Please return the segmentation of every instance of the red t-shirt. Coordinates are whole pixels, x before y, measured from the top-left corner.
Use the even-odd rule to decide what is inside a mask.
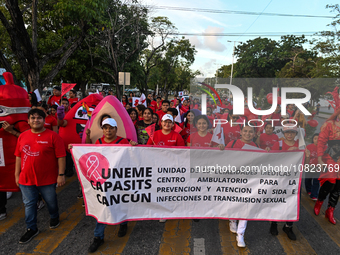
[[[271,149],[275,143],[279,141],[279,139],[277,135],[275,134],[267,135],[266,133],[262,133],[260,136],[260,148],[265,149],[268,147]]]
[[[212,134],[208,132],[206,135],[207,136],[202,137],[197,133],[199,132],[194,132],[196,133],[193,133],[188,137],[187,142],[192,144],[190,145],[193,147],[210,147],[211,140],[213,135]]]
[[[94,143],[96,144],[129,144],[129,141],[125,138],[124,138],[117,136],[117,138],[113,141],[109,143],[105,142],[104,137],[100,138],[102,142],[103,143],[100,143],[99,139]]]
[[[41,133],[32,133],[31,130],[27,130],[19,136],[15,152],[15,157],[21,157],[21,171],[19,179],[19,183],[22,185],[27,185],[44,186],[53,184],[57,182],[58,172],[58,158],[65,157],[66,155],[63,139],[55,132],[47,129]]]
[[[152,112],[156,112],[156,110],[158,110],[157,106],[157,102],[156,101],[152,101],[150,105],[150,108],[154,111]]]
[[[49,106],[54,105],[55,105],[56,102],[60,107],[60,104],[61,96],[57,96],[53,95],[51,96],[50,96],[47,103]]]
[[[243,147],[246,143],[243,142],[239,139],[235,142],[234,146],[232,146],[234,142],[235,141],[231,141],[227,144],[226,148],[243,148]],[[250,143],[247,144],[251,146],[257,147],[257,146],[254,142],[250,142]]]
[[[234,126],[230,126],[229,122],[228,124],[220,125],[223,127],[223,131],[225,140],[225,144],[227,144],[231,141],[239,139],[241,135],[240,136],[241,129],[239,125]]]
[[[273,145],[272,150],[280,150],[280,142],[281,143],[282,143],[281,147],[283,148],[281,150],[286,151],[290,148],[293,147],[297,147],[298,149],[299,145],[299,141],[298,140],[296,141],[295,142],[293,146],[290,146],[285,143],[284,140],[282,140],[277,142]]]
[[[70,107],[73,103],[75,103],[79,102],[79,98],[77,97],[73,98],[70,98],[68,99]]]
[[[155,113],[159,116],[160,122],[162,121],[162,117],[168,112],[162,112],[164,111],[160,110]]]
[[[316,164],[314,165],[318,164],[317,148],[318,147],[314,144],[311,144],[307,145],[307,148],[310,152],[310,160],[309,164]]]
[[[49,115],[47,115],[46,119],[45,117],[45,122],[44,127],[48,129],[52,130],[53,125],[54,126],[57,126],[57,121],[53,116]]]
[[[180,134],[177,133],[173,131],[172,130],[169,134],[165,135],[162,132],[162,130],[157,130],[159,131],[155,131],[153,138],[154,139],[149,138],[147,144],[148,145],[167,146],[185,146],[184,140],[183,139]]]

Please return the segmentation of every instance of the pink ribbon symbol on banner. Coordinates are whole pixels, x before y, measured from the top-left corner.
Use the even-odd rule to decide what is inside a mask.
[[[102,179],[102,172],[104,168],[106,173],[107,172],[109,167],[109,163],[106,157],[99,153],[95,152],[91,152],[81,156],[79,159],[79,163],[81,171],[84,176],[88,181],[92,181],[96,184],[98,181],[102,184],[106,181],[103,177]]]
[[[99,165],[99,161],[97,157],[93,155],[92,155],[87,159],[86,164],[87,168],[88,166],[87,175],[90,179],[94,178],[98,181],[100,178],[100,174],[95,170],[97,170]]]

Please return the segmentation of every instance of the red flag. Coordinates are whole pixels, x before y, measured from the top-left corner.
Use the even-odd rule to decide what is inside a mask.
[[[146,128],[145,129],[145,130],[149,136],[150,140],[151,138],[153,142],[153,140],[155,129],[155,124],[153,124],[151,125]]]
[[[64,95],[73,88],[76,84],[77,83],[71,83],[73,84],[69,83],[62,83],[62,88],[61,97]]]
[[[175,125],[174,131],[178,133],[180,133],[182,130],[182,128],[176,124]]]

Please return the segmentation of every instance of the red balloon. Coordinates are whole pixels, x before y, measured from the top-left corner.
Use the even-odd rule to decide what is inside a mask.
[[[281,97],[278,97],[278,101],[277,104],[280,105],[281,105]]]
[[[267,100],[269,104],[272,104],[273,102],[272,98],[273,100],[272,96],[267,97]]]
[[[318,122],[317,120],[311,119],[313,120],[309,120],[307,123],[312,127],[317,127],[319,123]]]
[[[272,97],[272,93],[268,93],[266,97],[268,101],[268,97]]]

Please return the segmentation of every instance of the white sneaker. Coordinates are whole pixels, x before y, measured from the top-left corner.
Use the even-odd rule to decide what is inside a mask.
[[[7,192],[7,199],[10,199],[12,195],[12,192]]]
[[[242,234],[237,234],[236,239],[238,248],[239,247],[246,247],[246,245],[244,239],[244,235]]]
[[[234,220],[230,220],[229,222],[230,232],[235,233],[237,233],[237,221]]]
[[[158,221],[161,223],[165,223],[166,221],[166,219],[162,219]]]

